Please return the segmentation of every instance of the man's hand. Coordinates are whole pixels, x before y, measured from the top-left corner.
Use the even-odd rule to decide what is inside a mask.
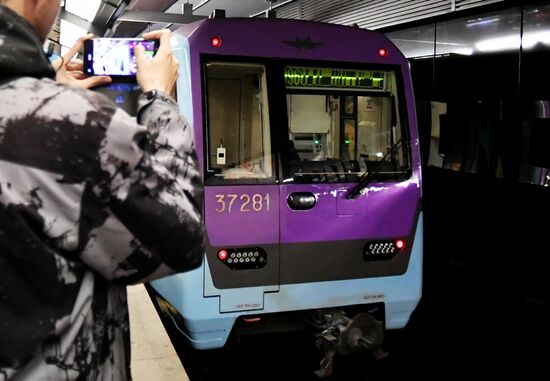
[[[73,60],[73,58],[82,48],[84,41],[93,38],[93,34],[88,34],[87,36],[81,37],[71,49],[64,56],[51,63],[56,73],[56,80],[61,83],[76,87],[88,89],[104,84],[107,84],[113,82],[111,78],[107,76],[88,76],[83,73],[83,62],[79,60]]]
[[[154,90],[159,90],[170,96],[173,93],[178,76],[178,69],[179,63],[172,53],[170,42],[171,32],[167,29],[148,33],[143,36],[145,40],[158,39],[160,42],[160,46],[154,58],[146,55],[142,46],[136,46],[134,51],[137,61],[137,81],[143,92]]]

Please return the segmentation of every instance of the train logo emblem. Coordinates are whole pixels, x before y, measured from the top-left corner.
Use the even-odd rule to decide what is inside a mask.
[[[297,37],[294,41],[283,41],[283,43],[298,49],[312,50],[325,45],[324,43],[314,42],[312,40],[309,36],[302,40],[301,39]]]

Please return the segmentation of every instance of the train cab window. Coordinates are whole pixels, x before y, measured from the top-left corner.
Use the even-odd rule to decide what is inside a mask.
[[[375,179],[383,181],[394,181],[406,178],[410,175],[410,151],[408,147],[405,118],[400,110],[400,99],[398,78],[392,70],[378,71],[285,66],[286,100],[288,123],[288,130],[282,139],[281,154],[284,182],[308,183],[317,182],[355,182],[366,172],[376,172]]]
[[[260,183],[273,182],[273,168],[265,67],[257,64],[214,62],[206,63],[207,117],[207,140],[208,138],[206,177],[207,183]]]

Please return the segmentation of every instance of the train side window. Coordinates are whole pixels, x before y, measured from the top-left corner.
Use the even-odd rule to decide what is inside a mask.
[[[260,183],[273,181],[273,166],[269,120],[269,111],[265,67],[258,64],[215,62],[206,63],[207,109],[207,182]]]

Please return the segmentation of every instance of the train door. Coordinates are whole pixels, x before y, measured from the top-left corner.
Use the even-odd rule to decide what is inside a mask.
[[[281,245],[281,284],[309,283],[321,281],[351,279],[374,275],[380,267],[369,265],[364,258],[365,239],[391,237],[391,219],[396,217],[394,204],[381,202],[387,187],[380,185],[375,192],[360,191],[355,198],[347,198],[350,192],[367,172],[376,172],[375,180],[395,182],[411,176],[407,151],[397,143],[405,137],[406,130],[401,124],[398,110],[398,97],[395,74],[391,71],[343,70],[328,68],[285,66],[285,93],[288,128],[281,135],[282,186],[280,191]]]
[[[220,296],[220,312],[259,310],[263,308],[264,293],[277,291],[279,282],[279,193],[272,146],[266,70],[265,65],[256,63],[211,61],[204,64],[206,145],[205,154],[205,222],[208,238],[205,284],[205,296]],[[242,289],[237,293],[229,291],[236,288]]]

